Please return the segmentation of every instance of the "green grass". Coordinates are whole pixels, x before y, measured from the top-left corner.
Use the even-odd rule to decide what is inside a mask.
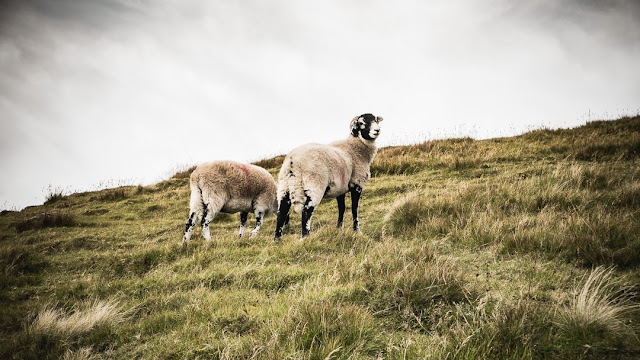
[[[371,168],[372,178],[364,191],[360,211],[362,233],[336,229],[336,201],[324,201],[315,211],[310,236],[299,242],[300,217],[295,215],[280,244],[273,243],[274,217],[267,218],[258,237],[237,239],[239,215],[220,215],[211,225],[212,241],[204,241],[198,230],[186,248],[180,243],[188,211],[190,167],[158,184],[52,196],[44,205],[0,215],[0,359],[190,358],[331,359],[407,358],[464,359],[632,359],[640,357],[639,324],[640,308],[640,117],[590,123],[577,129],[539,130],[515,137],[477,141],[468,138],[430,141],[415,145],[381,148]],[[276,175],[282,160],[281,156],[256,162]]]

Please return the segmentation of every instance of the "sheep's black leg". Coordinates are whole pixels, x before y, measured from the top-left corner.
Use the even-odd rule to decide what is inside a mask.
[[[250,237],[252,237],[256,236],[258,232],[261,227],[262,223],[263,213],[261,212],[257,212],[255,213],[256,221],[256,226],[251,232]]]
[[[290,215],[289,212],[286,216],[285,223],[284,221],[283,227],[285,228],[289,227],[290,219]]]
[[[352,207],[353,227],[354,231],[360,231],[359,227],[358,212],[359,202],[362,191],[362,187],[361,187],[357,185],[353,185],[350,189],[351,199],[352,203]]]
[[[345,210],[345,194],[343,194],[337,197],[338,210],[338,213],[337,228],[343,228],[343,221]]]
[[[209,216],[210,214],[209,205],[208,205],[203,202],[203,213],[202,217],[201,222],[202,233],[205,240],[210,240],[210,232],[209,225],[211,221],[214,218]],[[215,216],[215,213],[212,214]]]
[[[189,217],[186,223],[185,229],[185,233],[183,237],[183,242],[187,242],[190,239],[191,233],[195,225],[196,220],[195,219],[196,215],[195,212],[191,212]]]
[[[248,216],[248,212],[241,212],[240,215],[241,227],[240,225],[239,237],[242,237],[244,233],[245,228]]]
[[[286,193],[284,197],[280,201],[277,213],[277,223],[275,232],[274,241],[279,241],[282,235],[283,228],[286,223],[288,223],[289,216],[289,212],[291,204],[289,193]]]
[[[207,206],[203,203],[203,212],[201,220],[201,226],[205,226],[207,214],[208,214]]]
[[[308,195],[302,210],[302,237],[304,237],[308,235],[310,231],[311,218],[314,210],[314,206],[309,206],[310,201],[311,203],[311,199]]]

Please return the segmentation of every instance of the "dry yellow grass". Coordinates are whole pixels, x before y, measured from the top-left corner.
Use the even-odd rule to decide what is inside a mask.
[[[48,307],[39,312],[30,327],[31,333],[44,335],[56,338],[64,338],[77,337],[87,333],[100,326],[112,326],[123,322],[126,316],[126,312],[122,310],[117,302],[113,301],[96,301],[86,305],[84,309],[80,310],[76,310],[70,313],[60,310]]]
[[[615,268],[602,266],[594,269],[585,280],[583,286],[572,299],[569,306],[561,310],[560,323],[563,328],[568,330],[577,329],[603,328],[610,332],[621,336],[628,335],[633,336],[633,330],[627,322],[629,313],[640,306],[630,301],[633,294],[633,287],[616,277]]]

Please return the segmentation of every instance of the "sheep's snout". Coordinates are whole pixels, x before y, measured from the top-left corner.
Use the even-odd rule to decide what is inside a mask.
[[[371,126],[369,133],[369,136],[372,138],[377,138],[379,135],[381,130],[380,126],[376,123],[372,123]]]

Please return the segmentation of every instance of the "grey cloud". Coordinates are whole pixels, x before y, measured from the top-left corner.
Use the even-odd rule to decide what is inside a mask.
[[[622,46],[626,45],[636,46],[640,45],[640,1],[630,0],[566,0],[560,1],[547,0],[543,1],[526,1],[506,2],[505,7],[504,17],[514,17],[525,20],[551,32],[555,32],[559,35],[558,31],[564,30],[568,27],[575,27],[583,32],[591,34],[600,41],[605,41]]]
[[[66,27],[73,28],[79,31],[105,31],[117,26],[123,26],[125,22],[131,21],[143,14],[142,2],[105,0],[94,1],[72,0],[8,0],[2,4],[2,18],[4,25],[0,28],[8,28],[20,15],[29,14],[42,20],[60,23]]]

